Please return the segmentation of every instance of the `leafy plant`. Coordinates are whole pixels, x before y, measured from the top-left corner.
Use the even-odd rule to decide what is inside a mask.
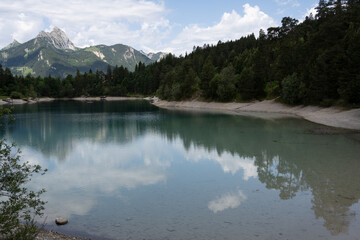
[[[23,162],[20,157],[21,152],[19,149],[14,153],[15,144],[9,145],[4,140],[0,140],[0,238],[11,239],[34,239],[39,229],[36,227],[35,216],[42,216],[45,202],[40,199],[40,195],[45,192],[44,188],[37,192],[28,189],[26,185],[34,174],[45,174],[46,170],[42,170],[41,166],[37,165],[32,165],[28,162]],[[7,109],[0,109],[0,118],[5,111],[7,115],[10,111]]]
[[[293,74],[288,76],[283,79],[282,84],[283,85],[282,92],[282,97],[285,102],[289,104],[298,104],[302,102],[302,100],[306,93],[305,92],[305,87],[303,83],[301,82],[296,73]]]
[[[10,97],[13,99],[21,99],[23,97],[21,93],[14,91],[12,93],[11,91]]]

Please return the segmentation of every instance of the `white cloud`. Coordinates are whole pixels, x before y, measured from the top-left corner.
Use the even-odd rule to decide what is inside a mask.
[[[44,0],[40,1],[26,0],[1,0],[0,5],[0,49],[10,43],[14,38],[21,42],[27,41],[33,38],[42,30],[50,30],[54,25],[64,30],[70,39],[77,46],[81,47],[98,44],[104,44],[108,45],[120,43],[129,45],[139,50],[143,49],[147,51],[165,51],[179,54],[191,51],[193,46],[201,46],[205,44],[216,44],[219,40],[224,41],[238,39],[243,36],[253,33],[257,34],[260,28],[266,29],[276,24],[272,18],[260,10],[259,6],[252,6],[248,4],[243,5],[243,15],[234,10],[223,14],[219,22],[213,25],[203,27],[196,24],[188,25],[178,32],[178,25],[172,22],[167,18],[171,11],[166,9],[164,1],[144,0],[79,0],[68,3],[61,0]]]
[[[0,3],[0,23],[1,21],[0,30],[2,33],[0,37],[0,46],[2,47],[11,42],[13,37],[22,42],[23,42],[35,37],[38,32],[52,26],[57,26],[64,30],[75,45],[80,46],[95,44],[112,44],[121,43],[135,45],[134,47],[150,46],[155,48],[160,46],[161,40],[165,38],[170,28],[169,21],[164,17],[167,12],[163,2],[154,2],[147,0],[80,0],[67,3],[61,0],[45,0],[41,1],[25,0],[2,0]]]
[[[306,13],[302,16],[301,21],[305,20],[305,18],[311,14],[314,16],[312,17],[315,17],[317,13],[317,10],[315,9],[317,5],[315,5],[311,8],[306,10]]]
[[[211,211],[215,213],[223,211],[230,208],[234,209],[240,206],[240,204],[247,200],[247,196],[240,190],[236,191],[238,192],[231,193],[227,193],[213,200],[208,203],[208,207]]]
[[[219,40],[224,41],[235,39],[239,39],[240,37],[248,35],[252,33],[258,34],[260,29],[266,29],[276,24],[272,18],[260,10],[258,6],[253,7],[248,4],[243,5],[244,15],[242,16],[234,10],[230,13],[224,13],[219,23],[208,27],[201,27],[196,24],[186,26],[182,31],[170,44],[168,50],[177,54],[183,53],[186,51],[191,51],[194,46],[201,46],[206,43],[209,44],[216,44]]]

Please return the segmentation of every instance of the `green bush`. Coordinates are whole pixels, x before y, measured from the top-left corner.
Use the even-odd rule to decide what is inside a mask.
[[[213,92],[217,99],[223,102],[230,101],[234,99],[236,95],[236,87],[235,85],[238,79],[238,75],[235,74],[235,72],[234,67],[230,66],[223,69],[220,74],[216,74],[212,80],[210,82],[210,88]]]
[[[320,102],[320,106],[323,107],[329,107],[335,104],[336,101],[332,99],[324,99]]]
[[[301,82],[296,73],[293,73],[293,74],[286,77],[282,80],[282,98],[286,103],[294,105],[294,104],[298,104],[302,103],[303,100],[306,93],[306,89],[304,84]]]
[[[254,73],[253,69],[248,67],[244,67],[241,72],[239,78],[238,84],[240,93],[242,97],[243,100],[250,100],[255,98],[256,96],[255,86]]]
[[[20,161],[20,150],[18,150],[15,156],[13,151],[15,144],[10,145],[6,144],[5,140],[0,140],[0,239],[34,239],[38,233],[38,229],[34,220],[36,216],[41,216],[44,209],[45,202],[40,199],[40,195],[46,191],[43,189],[37,192],[28,189],[24,186],[30,181],[33,174],[44,174],[46,170],[43,171],[39,165],[32,165],[27,162]],[[10,109],[0,109],[0,119],[4,114],[6,115],[10,114]]]
[[[273,82],[268,82],[265,87],[265,91],[267,99],[272,99],[279,96],[280,94],[280,87],[278,81],[271,81]]]
[[[21,93],[15,91],[11,92],[10,97],[10,98],[15,99],[19,99],[23,98],[23,95]]]

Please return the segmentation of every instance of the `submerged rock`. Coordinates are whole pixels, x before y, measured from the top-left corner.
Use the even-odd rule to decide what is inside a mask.
[[[68,220],[64,218],[60,217],[55,219],[55,223],[58,225],[64,225],[68,223]]]

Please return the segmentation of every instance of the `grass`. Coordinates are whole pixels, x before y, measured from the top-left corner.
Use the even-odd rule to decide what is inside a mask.
[[[25,59],[27,59],[28,55],[37,50],[35,49],[31,49],[29,50],[28,50],[24,56]]]
[[[84,50],[90,52],[96,51],[100,51],[100,49],[94,46],[90,46],[92,47],[85,48]]]
[[[29,75],[27,74],[35,75],[35,71],[33,69],[26,66],[22,66],[24,67],[16,67],[15,69],[16,71],[21,73],[24,76]]]
[[[147,95],[137,94],[132,94],[128,93],[127,95],[126,93],[126,97],[135,97],[142,98],[147,97]]]

